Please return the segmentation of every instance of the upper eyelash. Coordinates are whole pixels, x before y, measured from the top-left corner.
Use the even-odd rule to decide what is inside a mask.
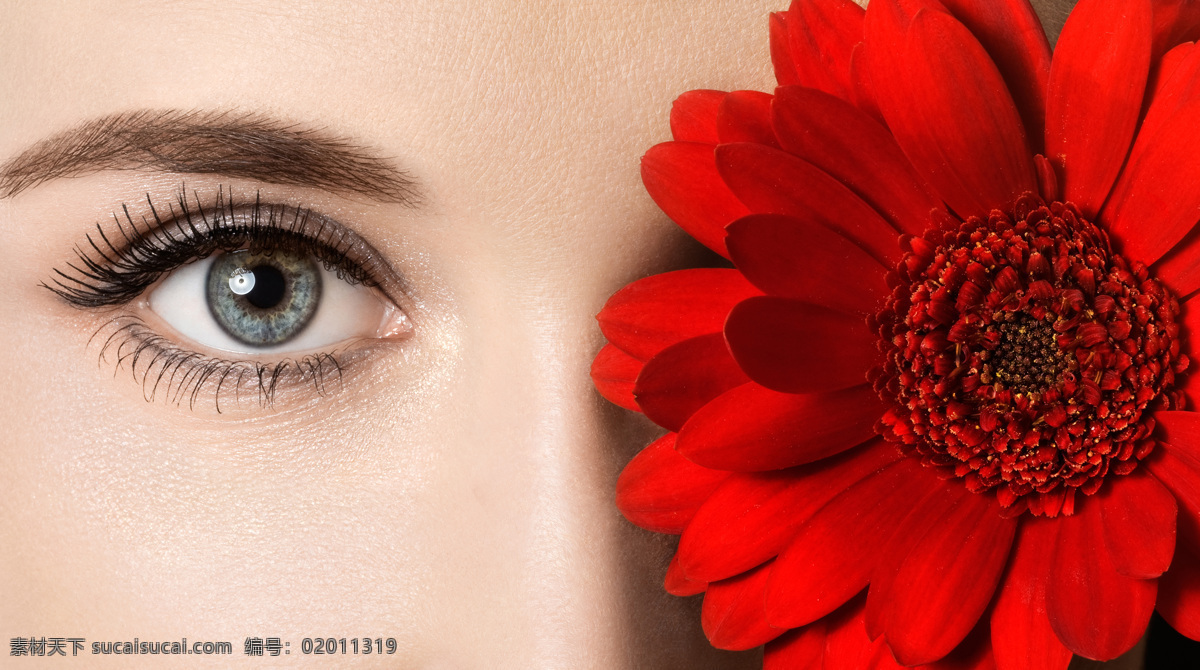
[[[162,217],[148,193],[146,199],[151,217],[142,217],[143,225],[139,227],[125,203],[113,216],[120,238],[107,234],[98,223],[95,233],[87,235],[87,248],[76,246],[77,263],[67,263],[68,271],[54,270],[56,276],[42,285],[75,307],[94,308],[128,304],[166,274],[189,262],[201,259],[219,251],[231,251],[249,246],[251,253],[269,253],[278,249],[310,254],[340,278],[353,284],[378,285],[376,278],[350,254],[357,241],[350,232],[305,208],[264,203],[258,193],[248,211],[220,186],[214,204],[206,209],[194,190],[194,204],[188,204],[186,188],[181,189],[175,202],[169,204],[170,216]]]

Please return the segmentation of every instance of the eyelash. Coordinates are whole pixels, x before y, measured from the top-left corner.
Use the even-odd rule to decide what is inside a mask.
[[[264,203],[257,194],[251,207],[240,206],[221,186],[211,207],[205,208],[198,193],[194,192],[194,205],[189,205],[185,188],[168,208],[171,215],[162,218],[148,193],[145,200],[151,217],[142,217],[143,226],[136,224],[128,206],[121,205],[122,216],[114,212],[117,235],[106,234],[99,224],[84,246],[75,248],[77,262],[67,264],[68,271],[54,269],[55,277],[41,284],[75,308],[93,310],[130,304],[165,275],[183,265],[216,253],[248,248],[255,254],[282,250],[311,255],[342,280],[370,287],[380,286],[374,274],[353,255],[362,241],[339,225],[304,208]],[[186,397],[192,409],[206,385],[211,383],[216,410],[220,414],[222,389],[231,390],[238,402],[247,382],[255,388],[260,406],[271,406],[280,387],[293,383],[310,383],[319,395],[326,395],[329,377],[335,371],[340,382],[342,374],[341,352],[333,351],[266,363],[216,358],[182,348],[150,328],[139,316],[120,315],[107,322],[90,338],[94,341],[103,337],[99,358],[102,363],[113,353],[117,371],[127,366],[142,386],[146,401],[153,401],[160,392],[176,405]]]
[[[125,220],[114,213],[114,220],[124,245],[114,244],[98,223],[95,235],[87,235],[87,245],[100,259],[93,258],[80,246],[74,250],[82,266],[68,262],[70,273],[56,269],[52,284],[41,284],[72,305],[84,309],[124,305],[134,300],[164,275],[191,261],[203,259],[216,252],[249,248],[252,254],[280,250],[310,254],[345,281],[372,286],[378,284],[366,269],[348,255],[354,243],[344,231],[337,231],[323,218],[319,219],[317,231],[307,232],[312,210],[263,203],[257,194],[249,213],[249,224],[236,222],[241,210],[220,187],[214,205],[206,212],[197,192],[194,208],[187,203],[186,192],[181,191],[175,203],[170,205],[171,216],[163,220],[148,193],[146,199],[154,224],[143,217],[144,230],[135,223],[127,205],[121,205]],[[172,228],[178,230],[180,236],[171,235]]]
[[[310,383],[320,396],[326,395],[329,375],[336,372],[338,382],[342,379],[343,363],[338,352],[318,353],[298,358],[288,358],[269,364],[254,361],[219,359],[181,348],[154,331],[136,316],[127,315],[114,318],[94,334],[92,341],[111,329],[100,348],[100,361],[104,363],[113,352],[117,371],[127,365],[134,377],[143,387],[143,395],[147,402],[154,402],[161,390],[167,401],[179,405],[186,396],[189,409],[193,409],[206,383],[214,382],[213,396],[216,412],[221,413],[221,394],[226,381],[232,379],[230,389],[235,395],[235,401],[241,401],[241,392],[248,379],[253,386],[260,406],[271,406],[281,383],[295,382]]]

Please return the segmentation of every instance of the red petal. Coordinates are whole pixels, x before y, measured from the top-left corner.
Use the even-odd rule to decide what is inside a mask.
[[[1177,296],[1188,296],[1200,289],[1200,230],[1193,228],[1188,235],[1155,264],[1151,274],[1168,287]],[[1187,350],[1195,353],[1196,348]]]
[[[1180,509],[1177,519],[1177,545],[1190,537],[1200,537],[1200,460],[1197,456],[1195,437],[1195,421],[1188,421],[1184,426],[1180,420],[1194,414],[1190,412],[1157,412],[1156,419],[1160,414],[1166,420],[1159,426],[1170,425],[1170,430],[1164,431],[1173,442],[1158,444],[1156,450],[1143,464],[1173,495]]]
[[[1186,411],[1161,411],[1155,413],[1154,417],[1166,448],[1170,453],[1187,457],[1200,464],[1200,412]],[[1151,465],[1155,462],[1151,459],[1146,463]]]
[[[898,662],[907,665],[930,663],[946,656],[971,632],[990,602],[1007,562],[1017,524],[1016,519],[1001,517],[999,505],[992,495],[968,494],[956,505],[948,509],[912,547],[902,561],[890,586],[882,615],[884,622],[883,633]]]
[[[863,599],[856,599],[838,611],[812,626],[825,622],[827,631],[824,661],[826,670],[839,670],[843,668],[869,668],[873,670],[906,670],[906,666],[897,663],[883,637],[873,641],[865,634]],[[980,623],[960,646],[945,658],[932,664],[918,666],[923,670],[995,670],[986,623]]]
[[[879,106],[881,97],[892,99],[904,95],[906,84],[891,75],[895,54],[900,53],[904,47],[908,27],[915,12],[922,7],[945,10],[943,6],[921,1],[911,2],[907,0],[881,0],[874,3],[866,13],[864,24],[865,41],[856,48],[851,60],[851,75],[855,90],[855,103],[866,112],[886,124]],[[890,73],[886,76],[874,81],[875,71]],[[868,99],[872,104],[871,109],[861,104]]]
[[[771,564],[767,563],[743,575],[710,584],[705,595],[701,615],[702,627],[711,644],[717,648],[731,650],[744,650],[759,646],[774,639],[787,631],[767,626],[763,610],[764,591]]]
[[[1123,244],[1123,255],[1149,264],[1158,260],[1191,230],[1200,216],[1200,145],[1200,134],[1194,132],[1200,121],[1200,103],[1191,103],[1183,107],[1161,124],[1161,128],[1145,142],[1139,142],[1127,168],[1114,189],[1110,204],[1105,207],[1101,220]]]
[[[729,225],[727,243],[733,261],[749,280],[768,294],[799,300],[833,309],[874,315],[889,292],[885,279],[887,269],[856,245],[836,232],[822,226],[782,215],[749,215]]]
[[[1080,0],[1068,18],[1056,46],[1050,79],[1046,127],[1046,155],[1062,168],[1062,189],[1067,199],[1073,202],[1089,217],[1094,216],[1104,203],[1128,153],[1140,113],[1150,65],[1151,29],[1151,10],[1149,0],[1128,0],[1117,3],[1110,0]]]
[[[631,523],[655,532],[678,534],[682,532],[700,507],[729,476],[728,472],[707,469],[693,464],[675,450],[676,434],[670,433],[645,448],[623,469],[616,486],[616,506]]]
[[[800,84],[821,90],[847,100],[851,99],[850,60],[853,48],[863,40],[863,9],[850,0],[793,0],[788,15],[789,52]]]
[[[856,106],[872,118],[881,123],[883,122],[883,117],[878,107],[869,77],[869,73],[866,64],[866,46],[865,42],[856,46],[851,57],[851,80],[853,88],[853,101]]]
[[[819,621],[801,629],[793,630],[766,645],[764,656],[763,670],[794,670],[806,668],[820,670],[825,656],[826,636],[826,625],[824,621]]]
[[[751,142],[777,147],[778,145],[771,123],[771,95],[756,91],[735,91],[728,94],[720,107],[717,117],[717,127],[720,143]]]
[[[1116,570],[1123,575],[1141,579],[1158,577],[1169,567],[1175,547],[1177,506],[1174,496],[1153,476],[1143,470],[1116,479],[1103,488],[1097,496],[1103,522],[1105,543]]]
[[[1159,444],[1155,452],[1144,462],[1147,467],[1175,497],[1180,508],[1175,556],[1169,569],[1162,577],[1157,606],[1158,612],[1179,632],[1193,639],[1200,639],[1200,562],[1197,558],[1200,545],[1200,447],[1200,422],[1193,412],[1157,412],[1155,418],[1164,417],[1166,421],[1159,424],[1174,444]]]
[[[1039,154],[1035,156],[1035,166],[1038,174],[1039,190],[1043,199],[1048,202],[1052,202],[1061,200],[1057,174],[1055,168],[1044,155]]]
[[[867,477],[840,494],[819,510],[799,528],[792,542],[776,561],[768,586],[767,615],[772,625],[784,627],[804,626],[832,612],[866,587],[871,573],[880,557],[878,550],[908,511],[908,505],[939,484],[932,470],[923,467],[913,458],[901,460],[878,473]]]
[[[876,435],[874,426],[883,414],[884,408],[874,390],[868,385],[822,394],[801,395],[778,393],[752,383],[727,392],[696,412],[681,430],[678,449],[688,458],[707,467],[742,472],[777,470],[820,460],[865,442]]]
[[[873,642],[867,637],[864,623],[865,597],[859,597],[823,620],[827,621],[826,666],[830,670],[867,667],[873,670],[902,670],[900,666],[893,661],[891,653],[884,644],[884,640],[880,639]]]
[[[989,634],[989,627],[985,619],[981,622],[953,652],[937,662],[921,667],[927,670],[996,670],[997,667]]]
[[[886,266],[893,268],[901,256],[898,240],[899,234],[873,209],[837,180],[809,163],[784,152],[756,144],[740,143],[718,146],[717,151],[717,165],[723,178],[736,195],[754,212],[783,214],[804,220],[809,220],[841,233],[853,241]]]
[[[704,504],[683,533],[677,552],[684,572],[691,579],[711,582],[727,578],[759,565],[772,558],[790,541],[799,525],[834,496],[869,474],[900,458],[898,451],[890,445],[875,443],[846,454],[797,469],[773,473],[732,475]]]
[[[673,138],[677,141],[703,143],[716,145],[719,141],[717,130],[717,115],[719,107],[727,94],[721,91],[711,90],[693,90],[680,95],[673,104],[670,116],[670,126]]]
[[[646,363],[637,380],[634,395],[648,418],[669,430],[678,431],[695,411],[725,392],[750,381],[733,360],[722,334],[714,333],[693,338],[668,347]]]
[[[678,555],[672,557],[664,581],[664,587],[667,592],[673,595],[683,597],[704,593],[708,585],[704,582],[690,580],[684,574],[679,565]]]
[[[1156,126],[1184,103],[1195,100],[1196,76],[1198,62],[1195,44],[1190,42],[1178,46],[1166,54],[1161,61],[1157,62],[1151,72],[1151,80],[1148,84],[1144,105],[1147,115],[1138,131],[1137,138],[1142,141],[1156,130]]]
[[[791,58],[788,31],[788,20],[786,12],[772,12],[770,16],[770,22],[769,35],[771,60],[774,68],[776,79],[779,85],[794,85],[799,84],[799,77],[796,72]]]
[[[593,362],[591,369],[591,378],[599,393],[607,400],[624,408],[641,412],[633,396],[634,383],[643,366],[642,362],[630,356],[611,344],[606,344],[599,352]]]
[[[1189,300],[1184,305],[1180,332],[1184,339],[1183,350],[1189,354],[1190,360],[1195,361],[1191,357],[1200,354],[1200,301]],[[1194,373],[1194,367],[1200,363],[1190,362],[1193,374],[1186,374],[1180,386],[1186,397],[1186,407],[1200,407],[1200,375]]]
[[[1154,28],[1153,55],[1155,60],[1180,43],[1194,41],[1200,38],[1200,4],[1190,0],[1154,0]]]
[[[1047,587],[1046,604],[1050,624],[1063,644],[1077,654],[1094,660],[1110,660],[1130,649],[1142,637],[1154,609],[1157,581],[1133,579],[1118,573],[1104,546],[1103,522],[1098,505],[1086,499],[1074,515],[1061,517],[1055,521],[1058,534]]]
[[[1170,570],[1161,577],[1157,608],[1161,616],[1177,631],[1183,635],[1194,640],[1200,639],[1200,562],[1185,546],[1179,546]]]
[[[945,482],[918,499],[913,500],[904,519],[897,525],[889,540],[881,546],[880,556],[884,557],[872,572],[866,605],[865,623],[869,638],[876,639],[882,634],[887,623],[884,614],[889,604],[889,593],[904,560],[914,547],[946,513],[948,509],[955,507],[966,495],[971,495],[960,482]]]
[[[1040,153],[1045,113],[1047,89],[1051,65],[1051,49],[1039,18],[1028,0],[991,0],[985,3],[974,0],[940,0],[976,37],[987,51],[1004,78],[1020,111],[1028,137],[1035,144],[1030,148],[1036,153]]]
[[[1154,202],[1161,195],[1137,183],[1137,179],[1150,178],[1168,167],[1164,162],[1180,158],[1171,154],[1171,145],[1178,140],[1172,133],[1178,132],[1180,126],[1190,124],[1200,102],[1200,51],[1187,44],[1171,51],[1162,63],[1158,74],[1159,80],[1125,168],[1119,178],[1103,214],[1104,219],[1113,225],[1119,240],[1139,255],[1156,258],[1170,249],[1157,265],[1155,273],[1179,295],[1188,295],[1200,284],[1194,261],[1200,252],[1200,235],[1192,228],[1195,218],[1186,202],[1166,211],[1175,216],[1167,221],[1166,236],[1162,240],[1158,219],[1152,220],[1137,208]]]
[[[688,142],[667,142],[652,147],[643,157],[641,167],[642,180],[651,197],[666,214],[690,235],[719,254],[727,256],[724,243],[724,226],[750,212],[725,186],[716,169],[712,145]]]
[[[668,346],[700,335],[721,332],[729,312],[738,302],[761,293],[736,270],[715,268],[682,270],[651,276],[627,285],[612,296],[597,317],[602,332],[612,344],[639,360],[648,360]]]
[[[1023,193],[1037,190],[1036,176],[1019,113],[996,66],[975,37],[959,22],[944,12],[921,10],[912,19],[901,49],[888,51],[888,41],[895,43],[895,25],[869,19],[867,25],[872,83],[881,109],[896,139],[916,168],[960,216],[977,215],[986,217],[992,208],[1005,208]]]
[[[785,87],[777,90],[773,105],[773,124],[783,148],[814,165],[844,183],[891,222],[894,228],[919,236],[931,224],[930,212],[943,206],[906,158],[889,131],[875,120],[849,103],[814,89],[799,87]]]
[[[1032,517],[1023,520],[1014,544],[1014,550],[1008,571],[997,594],[990,621],[991,640],[997,665],[1008,670],[1065,670],[1071,661],[1072,654],[1056,637],[1046,615],[1045,600],[1046,581],[1057,532],[1053,521]]]
[[[1194,227],[1186,237],[1161,259],[1157,262],[1151,272],[1177,296],[1188,296],[1200,289],[1200,229]],[[1190,348],[1188,352],[1196,352],[1198,349]]]
[[[817,393],[841,389],[866,383],[868,371],[878,363],[877,338],[861,316],[784,298],[762,296],[745,300],[732,309],[725,326],[725,336],[735,360],[751,379],[768,388],[787,393]]]
[[[1143,160],[1145,151],[1155,143],[1159,134],[1169,120],[1185,107],[1200,100],[1200,50],[1195,49],[1195,45],[1190,43],[1171,50],[1158,65],[1157,77],[1148,88],[1145,118],[1137,133],[1126,172]]]

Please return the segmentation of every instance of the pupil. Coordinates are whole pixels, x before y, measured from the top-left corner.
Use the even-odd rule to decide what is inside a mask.
[[[258,265],[248,273],[253,277],[252,290],[243,296],[252,305],[260,309],[269,309],[278,306],[283,299],[286,291],[286,283],[283,273],[278,269],[270,265]]]

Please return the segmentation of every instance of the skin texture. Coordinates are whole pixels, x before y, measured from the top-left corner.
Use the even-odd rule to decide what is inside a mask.
[[[52,181],[0,201],[0,283],[0,426],[0,633],[105,640],[231,640],[235,654],[219,661],[265,666],[332,659],[299,654],[302,637],[395,637],[397,655],[341,658],[365,667],[757,668],[762,654],[715,652],[698,629],[697,600],[669,597],[660,589],[671,542],[625,523],[611,503],[617,473],[657,432],[647,421],[603,402],[591,387],[587,369],[602,341],[593,317],[611,293],[635,278],[712,260],[659,213],[639,184],[638,156],[668,136],[667,113],[676,94],[694,88],[771,90],[765,16],[782,3],[718,1],[644,7],[642,3],[407,2],[384,8],[352,3],[158,2],[6,3],[0,32],[0,163],[53,133],[107,114],[145,108],[259,112],[331,131],[377,149],[416,180],[423,200],[416,209],[335,191],[205,175],[116,170]],[[194,408],[144,396],[145,387],[90,339],[112,319],[113,311],[73,309],[41,286],[121,203],[168,202],[185,179],[190,190],[233,192],[316,209],[357,231],[403,276],[407,289],[397,301],[413,326],[404,338],[360,344],[342,379],[324,397],[299,384],[264,409],[252,398],[217,408],[202,392]],[[185,657],[90,656],[91,667],[192,667]],[[240,653],[246,636],[278,636],[291,644],[288,658],[247,659]]]

